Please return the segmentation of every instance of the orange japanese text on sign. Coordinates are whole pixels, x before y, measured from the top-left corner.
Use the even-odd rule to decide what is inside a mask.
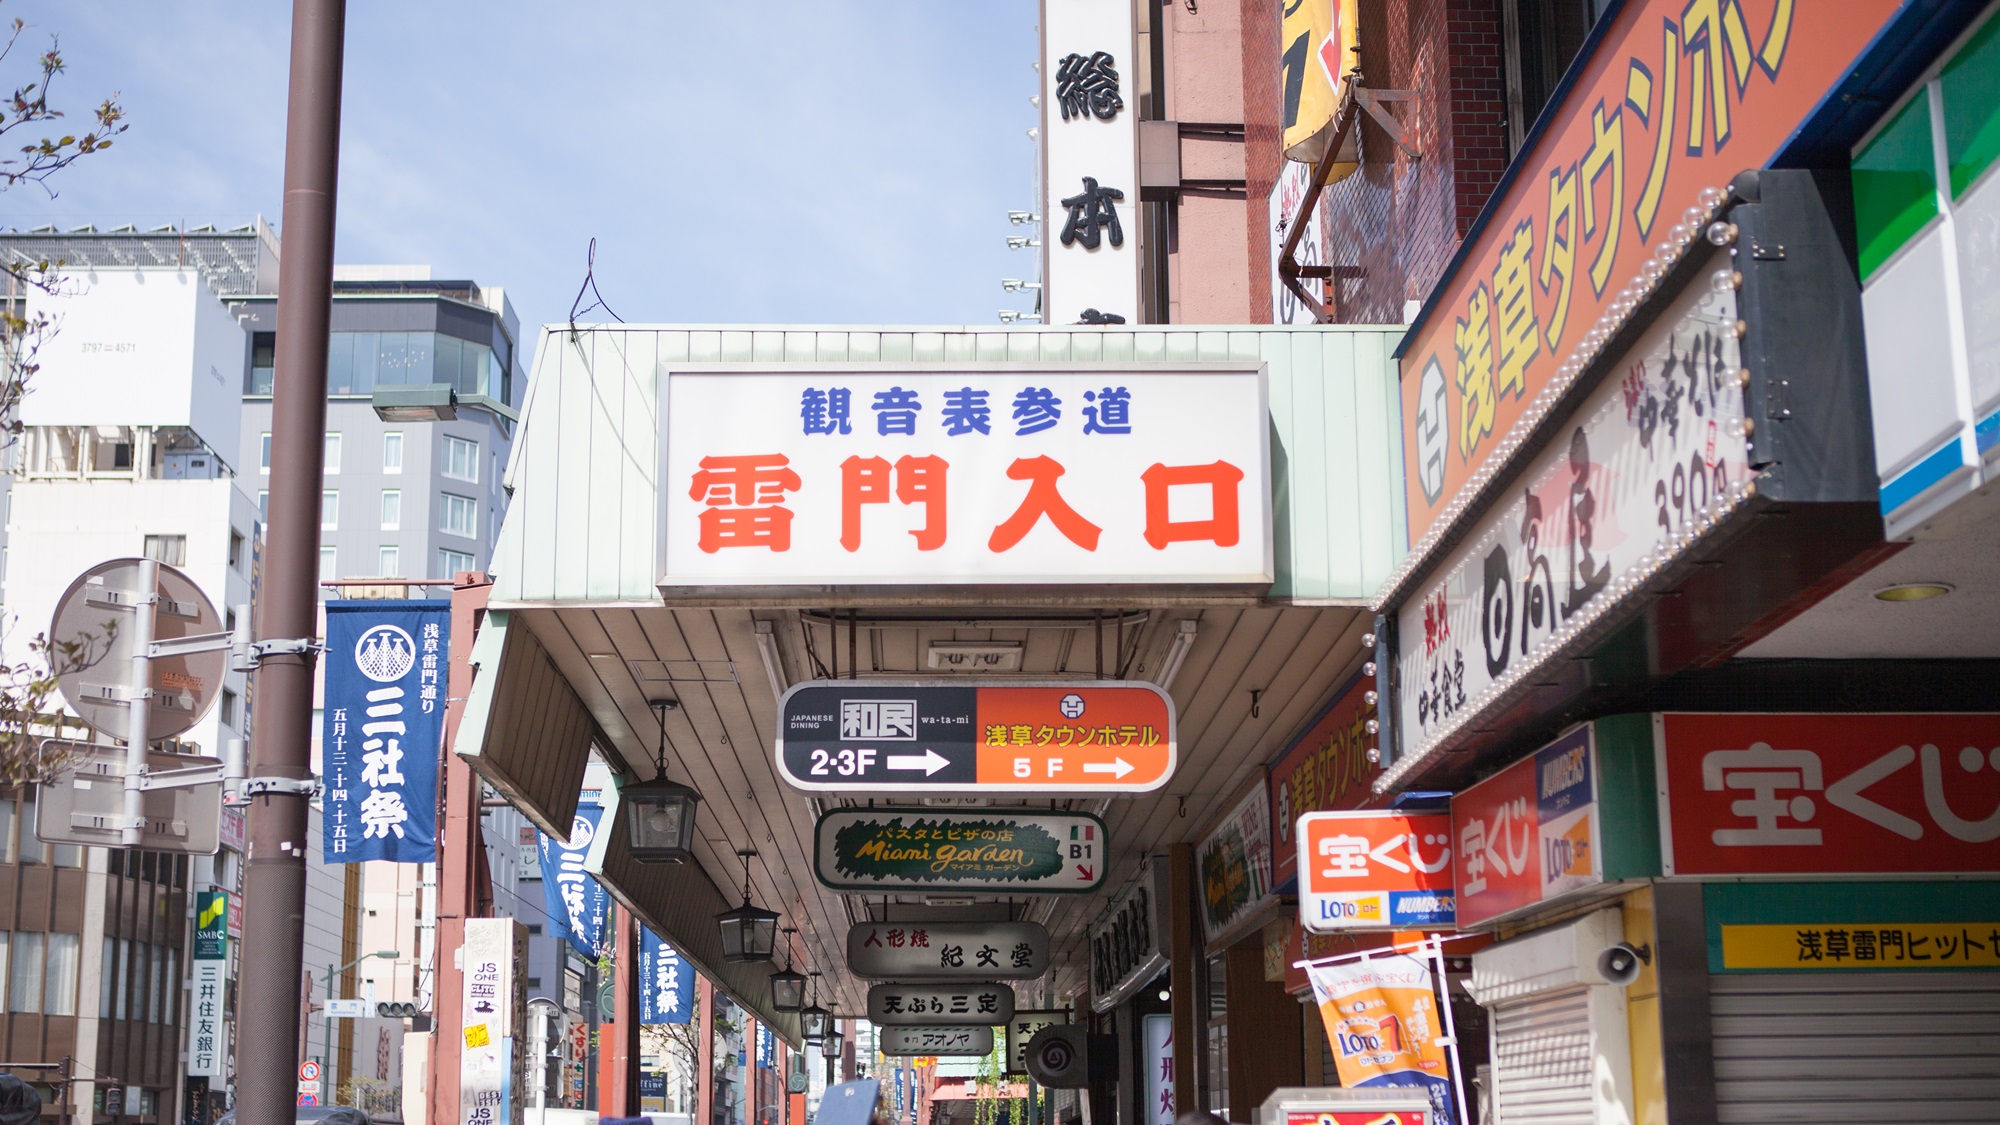
[[[1123,690],[1107,692],[1055,687],[981,688],[978,698],[977,780],[981,783],[1017,784],[1029,782],[1054,786],[1092,787],[1112,783],[1139,786],[1166,779],[1172,766],[1171,717],[1165,700],[1155,692]]]

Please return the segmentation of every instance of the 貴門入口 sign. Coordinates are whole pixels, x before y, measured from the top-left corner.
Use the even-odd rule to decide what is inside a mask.
[[[1598,320],[1704,188],[1725,186],[1742,169],[1760,167],[1793,136],[1900,6],[1897,0],[1846,0],[1836,5],[1807,5],[1794,0],[1750,0],[1721,4],[1689,4],[1684,0],[1632,0],[1613,14],[1564,97],[1545,114],[1549,125],[1519,158],[1517,171],[1439,288],[1400,357],[1408,531],[1414,543],[1444,529],[1435,526],[1452,499],[1501,444]]]
[[[1165,693],[1147,682],[1014,681],[1002,686],[941,686],[935,681],[814,681],[792,687],[781,700],[776,756],[780,777],[798,789],[868,794],[895,792],[1137,793],[1165,786],[1177,767],[1173,704]],[[1073,870],[1065,878],[1082,879],[1085,874]]]
[[[1094,815],[1080,812],[983,809],[974,811],[880,808],[831,809],[819,819],[815,834],[815,871],[822,884],[835,890],[865,891],[901,888],[920,888],[1049,893],[1094,891],[1104,875],[1105,824]]]
[[[759,373],[671,370],[664,375],[663,462],[665,587],[743,589],[858,584],[878,586],[1120,584],[1268,586],[1274,578],[1265,378],[1261,366],[1191,364],[1176,368],[945,370],[847,366]]]

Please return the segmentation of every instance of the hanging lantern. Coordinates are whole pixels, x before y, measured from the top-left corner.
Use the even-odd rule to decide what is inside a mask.
[[[628,849],[635,860],[645,863],[682,863],[691,861],[695,832],[695,815],[700,796],[693,788],[666,779],[666,714],[678,708],[677,700],[653,700],[651,706],[660,714],[659,745],[656,762],[657,772],[652,780],[624,788],[619,795],[621,803],[629,806],[627,815]]]
[[[816,1002],[816,985],[820,973],[814,971],[812,975],[815,1000],[800,1012],[804,1039],[809,1046],[818,1046],[826,1036],[831,1013],[827,1010],[818,1006]]]
[[[787,937],[785,944],[786,967],[770,975],[773,1008],[782,1012],[798,1012],[805,1003],[806,976],[791,969],[790,958],[791,945],[790,936],[798,931],[794,928],[787,928],[782,931]]]
[[[759,853],[754,849],[740,849],[737,853],[744,863],[744,901],[740,907],[715,916],[719,930],[724,960],[731,963],[767,962],[772,959],[779,913],[752,906],[750,899],[749,859]]]

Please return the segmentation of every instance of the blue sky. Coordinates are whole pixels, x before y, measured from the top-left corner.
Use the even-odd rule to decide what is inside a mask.
[[[996,309],[1023,307],[998,279],[1033,275],[1031,251],[1008,251],[1006,211],[1033,201],[1035,6],[1032,0],[851,0],[847,2],[711,2],[349,0],[337,257],[341,263],[430,262],[438,275],[505,286],[524,324],[566,319],[594,235],[599,290],[626,321],[993,324]],[[9,0],[0,14],[32,25],[2,77],[12,89],[54,32],[70,65],[53,99],[79,119],[107,93],[120,91],[132,127],[110,150],[59,175],[53,201],[28,185],[0,195],[0,226],[188,222],[236,225],[259,213],[279,223],[290,4],[274,1]]]

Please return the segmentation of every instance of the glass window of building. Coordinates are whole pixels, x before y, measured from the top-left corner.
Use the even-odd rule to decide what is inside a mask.
[[[325,435],[325,443],[323,459],[324,472],[330,474],[336,474],[341,470],[342,436],[340,432],[330,432]]]
[[[401,493],[399,489],[383,489],[381,495],[380,530],[400,530]]]
[[[339,495],[338,490],[328,490],[322,491],[321,524],[322,530],[337,530],[338,518]]]
[[[226,688],[221,692],[220,705],[220,719],[222,724],[233,729],[237,727],[237,694],[232,690]]]
[[[275,332],[253,332],[252,338],[251,370],[245,390],[246,395],[268,395],[273,393],[275,369]]]
[[[228,559],[230,568],[241,571],[243,560],[243,550],[246,540],[242,533],[232,528],[230,534]]]
[[[44,846],[35,834],[36,816],[36,801],[32,791],[24,790],[21,800],[21,816],[17,835],[19,841],[16,854],[20,863],[29,865],[43,863],[45,859]]]
[[[133,966],[132,957],[132,941],[121,937],[118,941],[118,952],[115,964],[118,968],[116,994],[115,1018],[121,1020],[128,1019]]]
[[[323,582],[333,580],[337,573],[337,549],[333,546],[322,546],[320,550],[319,575],[319,580]]]
[[[162,1020],[165,1012],[166,964],[166,948],[162,945],[156,944],[151,947],[151,959],[149,968],[151,985],[148,1015],[148,1022],[157,1024]],[[51,959],[53,969],[53,955]]]
[[[384,577],[402,577],[399,547],[391,545],[384,545],[379,548],[378,563],[378,573]]]
[[[143,540],[143,556],[172,566],[184,566],[186,557],[186,535],[144,535]]]
[[[43,999],[42,966],[46,934],[22,931],[13,935],[10,961],[9,1010],[16,1013],[39,1013]]]
[[[103,940],[102,966],[99,985],[100,997],[99,1018],[109,1020],[114,1016],[115,980],[117,941],[113,936],[105,936]]]
[[[78,984],[80,936],[72,933],[51,933],[46,937],[47,955],[46,970],[43,977],[43,1013],[52,1016],[72,1016],[76,1014],[75,1005]]]
[[[473,499],[447,493],[441,495],[440,519],[439,526],[443,532],[475,539],[477,533],[477,502]]]
[[[267,474],[270,470],[272,446],[272,436],[270,432],[263,432],[261,436],[259,465],[260,471]]]
[[[476,442],[446,435],[442,440],[442,471],[447,477],[476,483],[478,479],[478,446]]]
[[[0,1011],[6,1011],[5,995],[10,974],[11,933],[4,931],[0,931]]]
[[[15,816],[15,802],[11,799],[0,799],[0,862],[14,862],[16,856],[14,844]]]
[[[334,395],[368,395],[378,386],[444,383],[461,395],[485,394],[498,368],[487,345],[434,332],[334,332],[329,335],[328,392]]]
[[[474,570],[473,557],[470,553],[443,549],[438,552],[439,576],[455,576],[458,572]]]
[[[268,523],[268,514],[269,494],[268,490],[258,490],[257,499],[260,523]]]
[[[398,474],[402,472],[403,460],[403,434],[399,432],[386,432],[382,439],[383,461],[382,467],[384,474]]]

